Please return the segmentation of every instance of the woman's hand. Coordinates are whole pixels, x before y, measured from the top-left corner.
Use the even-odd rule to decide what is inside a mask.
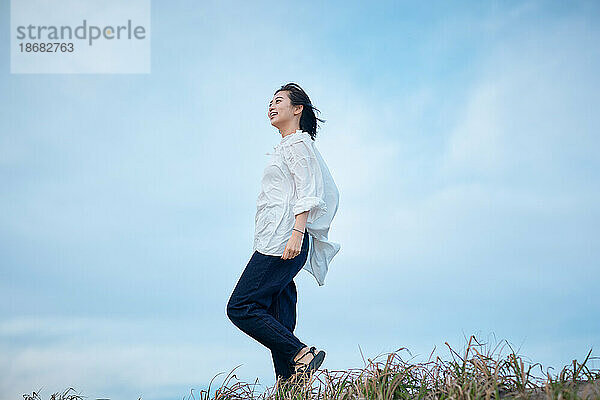
[[[301,251],[301,247],[304,235],[308,234],[305,229],[309,211],[305,211],[295,216],[294,230],[292,230],[292,234],[286,245],[285,249],[281,258],[284,259],[291,259],[297,256]]]
[[[291,259],[297,256],[301,252],[301,248],[303,237],[303,233],[293,230],[292,235],[288,241],[285,249],[281,258],[284,259]]]

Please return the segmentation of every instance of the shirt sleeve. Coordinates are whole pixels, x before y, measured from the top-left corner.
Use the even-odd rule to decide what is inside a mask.
[[[327,208],[324,198],[324,188],[322,172],[314,151],[310,143],[302,141],[297,141],[284,148],[284,157],[289,168],[295,184],[296,190],[296,201],[293,207],[293,212],[295,216],[305,211],[309,211],[307,223],[311,223],[327,212]]]

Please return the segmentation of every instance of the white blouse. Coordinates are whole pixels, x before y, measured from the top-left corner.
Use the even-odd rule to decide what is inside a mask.
[[[304,268],[314,276],[320,286],[324,285],[324,281],[330,262],[340,249],[340,244],[328,241],[328,234],[331,222],[338,208],[339,202],[339,193],[329,170],[309,134],[297,129],[295,132],[284,137],[278,145],[274,146],[274,153],[265,153],[271,156],[268,164],[263,171],[262,188],[257,200],[257,210],[255,218],[255,233],[253,250],[266,255],[282,256],[295,224],[295,216],[309,210],[306,229],[309,238],[309,254]]]

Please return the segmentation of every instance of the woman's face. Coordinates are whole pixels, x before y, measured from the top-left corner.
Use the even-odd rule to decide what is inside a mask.
[[[302,106],[293,106],[288,96],[288,91],[280,91],[274,94],[273,99],[269,102],[268,111],[268,117],[272,125],[280,130],[289,127],[294,122],[294,118],[299,120],[302,110]]]

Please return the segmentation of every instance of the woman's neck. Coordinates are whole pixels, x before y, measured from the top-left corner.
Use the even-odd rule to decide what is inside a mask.
[[[279,130],[279,131],[283,138],[289,135],[294,133],[301,128],[297,127],[294,127],[296,128],[291,128]]]

